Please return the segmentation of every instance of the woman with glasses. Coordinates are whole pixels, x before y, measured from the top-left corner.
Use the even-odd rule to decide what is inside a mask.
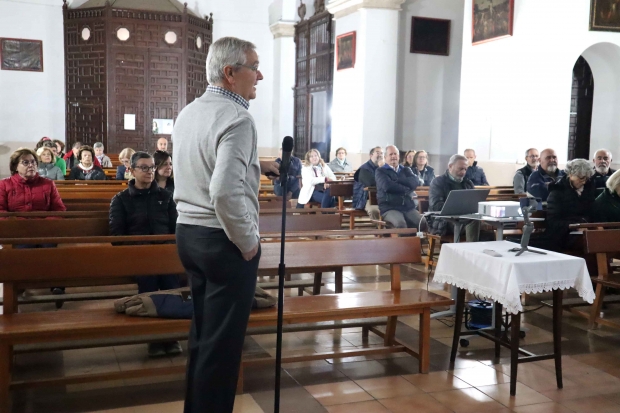
[[[155,173],[155,180],[160,188],[164,188],[172,193],[174,192],[174,182],[173,175],[172,160],[171,156],[168,152],[159,150],[153,154],[153,158],[155,163],[156,168]]]
[[[55,211],[65,211],[66,209],[52,180],[41,177],[37,172],[38,167],[37,156],[35,152],[26,148],[16,150],[11,156],[9,166],[11,176],[7,178],[0,180],[0,211],[5,212]]]
[[[130,180],[134,178],[130,171],[130,160],[135,151],[134,149],[128,147],[122,150],[119,154],[119,159],[122,165],[117,167],[116,180]]]
[[[71,169],[68,180],[107,180],[103,169],[95,164],[95,151],[89,146],[85,145],[80,147],[77,156],[79,163]]]
[[[172,198],[172,193],[161,187],[154,180],[155,172],[157,168],[153,158],[146,152],[137,152],[132,155],[129,168],[135,179],[128,181],[128,187],[113,197],[110,207],[109,220],[110,235],[116,236],[127,235],[154,235],[175,234],[177,214],[176,206]],[[177,275],[136,276],[139,292],[142,293],[180,288],[180,283]],[[148,347],[148,356],[153,357],[180,354],[182,349],[177,341],[162,343],[150,343]]]
[[[435,178],[434,169],[428,165],[428,155],[426,151],[422,150],[416,152],[413,161],[413,165],[411,168],[414,173],[417,174],[420,182],[420,186],[430,186],[431,182]]]

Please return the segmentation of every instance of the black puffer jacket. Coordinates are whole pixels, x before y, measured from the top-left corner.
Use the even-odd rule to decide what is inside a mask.
[[[161,188],[154,181],[149,189],[140,190],[135,187],[135,180],[130,180],[127,188],[114,196],[111,202],[109,218],[110,235],[152,235],[175,234],[177,215],[176,206],[172,198],[172,193],[165,189]]]
[[[434,178],[431,183],[429,191],[429,211],[441,211],[450,192],[454,190],[474,189],[474,185],[471,180],[464,178],[462,182],[457,182],[450,178],[448,170],[442,175]],[[442,219],[434,219],[430,217],[426,219],[429,221],[430,233],[438,235],[445,235],[447,232],[447,222]]]
[[[594,209],[595,207],[595,220],[598,222],[620,222],[620,198],[615,191],[611,191],[606,187],[603,192],[596,199]]]

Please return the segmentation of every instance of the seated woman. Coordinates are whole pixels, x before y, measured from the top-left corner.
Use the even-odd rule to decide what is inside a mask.
[[[123,190],[113,197],[110,206],[109,221],[110,235],[116,236],[127,235],[152,235],[175,234],[177,215],[176,206],[169,191],[159,187],[154,181],[155,163],[152,157],[144,152],[136,152],[131,156],[130,169],[135,178],[129,181],[127,189]],[[156,276],[141,276],[136,279],[140,293],[180,288],[179,278],[175,275],[158,275]],[[148,353],[150,357],[156,357],[181,353],[181,347],[177,341],[164,343],[150,343],[148,347]]]
[[[414,164],[414,159],[416,152],[415,150],[411,150],[406,152],[404,159],[404,161],[402,165],[405,166],[409,167],[413,170],[415,163]]]
[[[100,163],[102,168],[111,168],[113,167],[112,163],[110,159],[107,155],[104,154],[104,147],[103,143],[99,142],[96,142],[93,146],[94,151],[96,157]]]
[[[79,163],[71,169],[68,179],[71,180],[106,180],[105,172],[100,167],[95,165],[94,160],[96,159],[94,150],[89,146],[84,145],[80,147],[77,156]]]
[[[57,145],[54,144],[53,141],[44,141],[42,147],[45,147],[50,148],[56,159],[55,164],[61,171],[63,175],[63,180],[66,173],[66,163],[62,156],[58,155],[58,149]],[[38,154],[38,150],[37,148],[37,152]]]
[[[39,161],[38,166],[38,174],[43,177],[52,180],[65,180],[64,175],[61,170],[56,164],[56,157],[51,148],[43,146],[38,149],[36,153],[38,157]]]
[[[415,174],[417,174],[420,182],[420,186],[430,186],[431,182],[435,178],[434,169],[428,165],[428,155],[426,151],[420,150],[414,156],[412,169]]]
[[[548,242],[548,248],[555,251],[563,251],[573,249],[577,246],[569,235],[569,224],[592,222],[594,215],[594,206],[596,195],[596,189],[592,177],[594,173],[593,163],[584,159],[575,159],[568,162],[565,169],[566,175],[556,182],[549,185],[549,195],[547,199],[547,217],[545,234],[543,238]]]
[[[57,156],[61,158],[63,158],[65,154],[64,151],[65,146],[64,142],[61,141],[57,139],[54,139],[52,142],[56,145],[57,149]]]
[[[329,186],[329,182],[337,180],[329,166],[325,164],[321,157],[317,149],[312,149],[305,154],[304,166],[302,168],[302,185],[298,200],[297,208],[303,208],[305,204],[311,201],[321,203],[321,208],[332,208],[335,204],[335,199],[330,195]]]
[[[620,222],[620,170],[615,172],[608,178],[603,192],[596,198],[594,207],[595,213],[594,219],[598,222]]]
[[[346,159],[347,153],[346,148],[341,147],[336,150],[336,158],[334,159],[328,164],[333,172],[352,172],[353,170],[352,165],[348,163]]]
[[[167,190],[172,193],[174,193],[174,184],[173,173],[172,160],[171,155],[167,152],[158,150],[153,154],[153,158],[155,163],[156,168],[155,173],[155,180],[160,188],[163,188]]]
[[[134,178],[130,171],[130,160],[135,151],[134,149],[128,147],[122,150],[119,154],[119,160],[123,164],[117,167],[116,180],[130,180]]]

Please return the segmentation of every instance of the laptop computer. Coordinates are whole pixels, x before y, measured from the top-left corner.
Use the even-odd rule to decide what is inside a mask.
[[[489,189],[473,189],[469,190],[452,190],[449,194],[440,212],[432,212],[433,214],[443,216],[459,216],[477,213],[478,211],[478,203],[485,201],[490,191]]]

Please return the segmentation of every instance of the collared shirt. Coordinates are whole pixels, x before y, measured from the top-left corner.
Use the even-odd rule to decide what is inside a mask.
[[[229,98],[247,110],[248,110],[249,106],[249,102],[239,95],[231,91],[221,87],[209,85],[207,88],[207,92],[225,96]]]
[[[387,165],[391,168],[398,173],[400,169],[400,165],[396,165],[398,166],[395,168],[390,165],[386,163],[386,165]]]

